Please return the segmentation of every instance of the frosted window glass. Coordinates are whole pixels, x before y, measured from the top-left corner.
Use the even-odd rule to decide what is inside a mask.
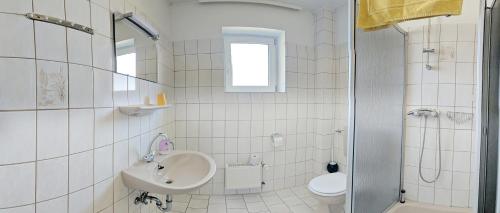
[[[127,75],[134,76],[135,78],[136,74],[136,53],[128,53],[130,54],[126,54],[117,56],[117,72],[120,73]]]
[[[128,54],[120,55],[116,57],[117,59],[117,72],[120,73],[127,75],[136,77],[136,53],[130,53]],[[128,85],[128,89],[133,90],[135,90],[135,81],[131,81],[130,85]],[[119,86],[114,88],[126,88],[124,89],[118,89],[121,90],[127,90],[127,85],[117,85]]]
[[[252,44],[232,43],[231,46],[232,79],[232,86],[269,86],[269,46],[261,44]]]

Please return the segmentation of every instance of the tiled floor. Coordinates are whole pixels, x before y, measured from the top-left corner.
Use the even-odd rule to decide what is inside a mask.
[[[319,205],[319,201],[313,197],[306,187],[298,187],[290,189],[286,189],[274,192],[268,192],[257,194],[235,195],[182,195],[174,196],[173,201],[173,212],[178,213],[262,213],[286,213],[290,212],[297,213],[316,213]]]

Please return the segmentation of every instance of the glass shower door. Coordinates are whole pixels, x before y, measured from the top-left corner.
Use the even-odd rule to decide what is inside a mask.
[[[349,128],[354,128],[352,154],[352,170],[351,213],[381,213],[388,207],[398,200],[401,180],[403,119],[405,77],[405,34],[398,29],[392,28],[371,32],[365,32],[358,29],[355,33],[355,71],[350,78],[354,78],[354,95],[351,101],[351,109],[355,113],[350,113],[354,122]]]

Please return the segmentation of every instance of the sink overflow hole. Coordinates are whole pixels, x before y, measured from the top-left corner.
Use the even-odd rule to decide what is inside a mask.
[[[166,180],[165,182],[166,184],[170,184],[173,183],[173,180]]]

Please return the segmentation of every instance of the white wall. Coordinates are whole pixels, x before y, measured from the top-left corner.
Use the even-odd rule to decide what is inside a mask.
[[[463,7],[461,16],[441,17],[431,18],[433,24],[472,24],[477,23],[479,17],[480,5],[480,0],[463,0]],[[404,22],[399,25],[403,28],[406,29],[413,26],[419,26],[426,25],[429,19],[423,19],[421,20],[417,20]]]
[[[442,159],[441,163],[442,169],[440,177],[435,183],[429,184],[422,181],[418,176],[419,160],[419,153],[422,143],[425,125],[423,119],[416,119],[412,117],[405,117],[405,179],[404,183],[408,199],[426,203],[449,206],[462,207],[472,207],[474,198],[474,178],[477,174],[475,163],[476,150],[475,129],[472,120],[462,123],[456,123],[447,118],[447,112],[458,112],[475,113],[474,97],[476,84],[475,75],[475,28],[475,24],[437,24],[431,26],[431,47],[436,49],[440,53],[431,55],[429,64],[434,67],[431,71],[425,69],[426,55],[422,53],[422,48],[426,45],[425,30],[424,26],[410,28],[408,44],[408,68],[407,73],[406,112],[418,108],[431,108],[441,111],[439,129],[435,119],[430,120],[426,129],[426,144],[422,167],[422,173],[429,180],[438,170],[439,161],[433,159],[435,153],[439,151],[436,147],[437,142],[441,141]],[[474,114],[472,118],[478,118]]]
[[[146,0],[148,1],[140,0],[130,0],[136,7],[138,11],[137,12],[143,16],[146,16],[151,23],[161,32],[161,39],[170,39],[171,22],[169,13],[170,9],[170,5],[168,1],[164,0]],[[143,13],[139,11],[145,11]]]
[[[347,43],[348,39],[348,9],[348,4],[339,7],[335,9],[333,14],[334,18],[333,17],[334,23],[334,43],[336,44],[340,44]]]
[[[475,132],[472,120],[462,124],[456,124],[444,116],[447,111],[475,113],[474,91],[477,87],[475,76],[475,56],[478,49],[475,45],[476,24],[479,20],[480,0],[464,0],[463,5],[462,15],[458,16],[431,18],[432,23],[430,37],[431,47],[436,49],[438,54],[431,55],[430,64],[434,67],[430,71],[425,69],[426,59],[422,51],[428,36],[426,35],[428,19],[405,22],[399,25],[409,32],[406,105],[407,111],[421,107],[427,107],[437,109],[442,112],[440,132],[433,123],[427,129],[427,140],[436,142],[439,133],[442,145],[442,172],[436,183],[430,184],[422,182],[418,174],[418,167],[419,153],[423,132],[423,122],[417,119],[407,118],[405,122],[405,187],[409,200],[416,200],[420,202],[459,207],[469,207],[473,205],[474,193],[473,181],[477,173],[474,162],[476,153],[474,136]],[[424,156],[423,171],[424,176],[428,178],[433,176],[438,169],[433,160],[425,160],[438,151],[435,147],[425,148],[427,157]]]
[[[132,204],[137,194],[125,187],[122,181],[120,171],[140,161],[151,138],[159,132],[174,132],[174,111],[170,108],[141,118],[124,115],[118,111],[118,106],[141,103],[146,96],[154,97],[160,92],[166,92],[170,99],[173,89],[166,80],[159,84],[114,73],[111,25],[111,11],[141,11],[127,0],[98,1],[78,0],[34,1],[5,0],[0,2],[0,28],[11,28],[1,33],[0,38],[0,98],[0,192],[0,212],[135,212],[156,212],[156,209]],[[90,26],[96,31],[94,35],[47,23],[29,20],[19,14],[32,12],[43,14]],[[164,40],[160,55],[172,52],[172,45]],[[167,76],[173,74],[172,67],[160,66],[160,72]],[[139,85],[135,87],[127,87],[132,84]],[[147,10],[142,14],[151,14]]]
[[[239,4],[202,4],[192,1],[174,3],[171,7],[171,20],[176,20],[171,23],[172,29],[172,40],[192,40],[210,38],[217,38],[221,37],[221,26],[237,26],[260,27],[272,28],[285,30],[287,42],[295,43],[310,46],[314,45],[314,17],[312,13],[306,10],[298,11],[291,10],[259,5]]]

